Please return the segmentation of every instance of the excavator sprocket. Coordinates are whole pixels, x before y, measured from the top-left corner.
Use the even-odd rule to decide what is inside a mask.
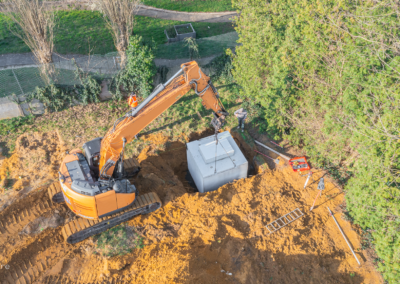
[[[70,244],[74,244],[95,235],[107,230],[118,225],[123,222],[130,220],[133,217],[140,214],[146,214],[155,211],[161,207],[161,202],[156,193],[148,193],[138,196],[132,206],[118,213],[96,220],[87,219],[78,217],[78,218],[66,224],[62,229],[62,233],[66,242]]]

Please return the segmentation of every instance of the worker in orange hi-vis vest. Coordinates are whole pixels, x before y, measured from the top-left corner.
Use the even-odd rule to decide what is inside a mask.
[[[136,94],[132,93],[129,97],[128,99],[128,103],[130,107],[134,109],[134,108],[138,106],[137,98]]]
[[[137,97],[135,93],[131,93],[131,94],[128,99],[128,103],[129,105],[132,109],[133,110],[138,106]],[[138,139],[137,135],[135,135],[135,138]]]

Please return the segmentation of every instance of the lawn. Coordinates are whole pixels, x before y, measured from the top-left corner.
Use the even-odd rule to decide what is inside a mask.
[[[111,35],[107,28],[102,16],[100,12],[94,11],[88,11],[77,10],[73,11],[57,11],[57,24],[55,30],[55,51],[61,54],[99,54],[104,54],[115,51],[113,40]],[[188,23],[184,22],[158,19],[147,17],[137,16],[133,33],[142,36],[145,41],[154,40],[156,44],[162,44],[166,42],[166,38],[164,32],[165,29],[174,25]],[[0,54],[28,52],[30,51],[23,41],[11,33],[8,29],[8,25],[5,16],[0,14]],[[192,24],[197,33],[197,38],[203,38],[222,34],[233,31],[234,29],[231,23],[212,23],[200,22]]]
[[[14,148],[16,139],[21,134],[31,131],[47,132],[57,130],[69,148],[80,147],[84,142],[104,135],[118,117],[124,115],[129,108],[125,100],[120,102],[114,101],[103,102],[96,104],[90,104],[86,106],[75,106],[62,111],[48,114],[32,118],[28,117],[9,119],[0,121],[0,145],[3,149],[3,154],[9,156]],[[184,139],[183,133],[187,135],[193,132],[201,131],[210,127],[210,122],[212,118],[212,111],[206,110],[203,106],[199,97],[192,90],[156,119],[139,134],[144,135],[157,132],[161,132],[165,135],[173,137],[172,140]],[[219,92],[221,100],[227,111],[232,114],[238,107],[240,103],[237,102],[239,92],[239,88],[234,84],[227,85],[222,82],[214,82]],[[142,149],[151,144],[151,141],[145,141],[140,138],[127,145],[126,152],[126,156],[138,155]],[[231,114],[227,119],[226,127],[234,127],[237,122],[236,118]],[[249,117],[249,124],[253,118]]]
[[[234,10],[232,6],[231,0],[183,0],[179,1],[163,0],[144,0],[143,4],[159,8],[170,10],[182,11],[191,12],[215,12],[230,11]]]
[[[232,32],[210,37],[201,38],[197,41],[198,47],[199,57],[202,58],[217,54],[222,53],[228,48],[234,48],[237,44],[238,36],[236,32]],[[190,57],[188,48],[186,42],[182,41],[163,45],[158,45],[156,52],[156,58],[173,59],[184,58],[188,58]]]

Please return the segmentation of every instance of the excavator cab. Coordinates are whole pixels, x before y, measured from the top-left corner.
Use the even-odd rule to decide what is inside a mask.
[[[83,147],[87,161],[93,177],[97,180],[99,177],[99,173],[100,153],[102,137],[99,137],[94,139],[83,144]]]

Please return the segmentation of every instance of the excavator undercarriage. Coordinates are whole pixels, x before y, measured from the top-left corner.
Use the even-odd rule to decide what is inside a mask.
[[[142,214],[147,214],[160,208],[162,204],[156,193],[147,193],[136,197],[132,205],[117,213],[95,220],[88,219],[77,216],[75,220],[70,221],[63,226],[62,231],[63,236],[66,242],[72,244],[76,243],[95,235],[129,220],[135,216]],[[65,202],[61,188],[60,182],[55,182],[48,187],[48,195],[50,200],[54,203],[61,203]],[[137,163],[135,159],[132,158],[125,160],[125,165],[127,166],[127,170],[131,172],[137,168]]]

